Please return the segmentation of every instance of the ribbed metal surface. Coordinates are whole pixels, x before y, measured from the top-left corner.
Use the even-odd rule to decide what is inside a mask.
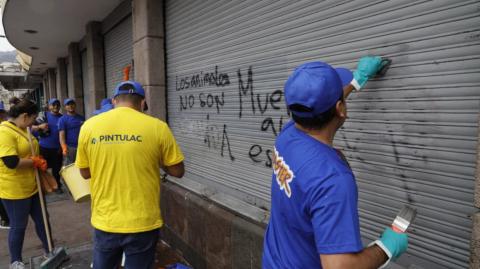
[[[406,266],[414,263],[425,268],[467,268],[469,264],[469,248],[473,213],[477,211],[473,205],[473,198],[480,92],[480,30],[479,1],[275,1],[179,1],[167,0],[166,5],[166,39],[169,124],[185,156],[187,178],[215,187],[236,197],[257,205],[270,200],[271,161],[274,141],[282,126],[290,120],[283,95],[284,83],[295,67],[308,61],[321,61],[355,70],[359,58],[368,55],[391,57],[393,62],[385,77],[372,79],[361,92],[351,94],[348,100],[349,119],[337,134],[334,145],[343,150],[355,173],[359,190],[359,205],[362,235],[367,242],[376,239],[391,222],[404,204],[410,204],[418,209],[418,217],[409,234],[409,250],[398,262]]]
[[[102,35],[106,33],[111,29],[113,28],[119,23],[126,17],[131,15],[132,11],[132,0],[123,0],[102,22]]]
[[[133,41],[132,18],[130,15],[104,35],[104,45],[105,67],[107,97],[113,97],[116,87],[124,78],[123,69],[132,64],[133,56]],[[130,80],[135,80],[134,72],[134,68],[130,68]]]
[[[81,52],[81,58],[82,78],[83,91],[84,103],[84,117],[87,119],[91,117],[92,115],[92,110],[90,106],[90,100],[89,83],[88,66],[87,51],[86,49]]]

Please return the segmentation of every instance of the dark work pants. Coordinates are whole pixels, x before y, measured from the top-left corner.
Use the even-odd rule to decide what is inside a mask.
[[[10,218],[10,228],[8,238],[8,242],[11,258],[10,263],[17,261],[22,261],[22,251],[25,235],[26,228],[28,223],[28,216],[30,215],[34,222],[37,235],[42,243],[45,253],[49,252],[47,239],[41,206],[39,192],[27,198],[15,200],[2,199],[3,202]],[[44,196],[44,202],[47,218],[47,222],[49,218]],[[48,221],[49,230],[51,236],[51,229],[50,224]],[[54,248],[53,241],[52,242],[52,249]]]
[[[8,215],[2,201],[1,200],[0,198],[0,216],[1,220],[8,222],[10,222]]]
[[[52,148],[40,147],[40,153],[47,162],[49,168],[52,168],[52,173],[57,182],[59,188],[63,187],[62,186],[59,173],[61,169],[62,165],[62,148]]]

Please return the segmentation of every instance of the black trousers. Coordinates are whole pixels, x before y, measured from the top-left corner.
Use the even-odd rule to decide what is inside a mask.
[[[10,222],[8,215],[4,206],[1,199],[0,200],[0,216],[1,220],[8,222]]]
[[[52,173],[57,182],[59,189],[62,185],[60,181],[60,177],[59,173],[61,169],[62,165],[63,156],[62,153],[62,148],[51,148],[41,147],[40,145],[40,153],[47,162],[49,168],[52,168]]]

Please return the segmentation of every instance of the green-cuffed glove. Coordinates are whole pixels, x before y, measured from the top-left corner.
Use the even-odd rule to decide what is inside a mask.
[[[383,61],[383,63],[381,57],[371,57],[367,56],[360,59],[358,65],[357,70],[353,72],[354,76],[354,78],[358,84],[359,85],[354,85],[357,90],[360,90],[370,78],[374,75],[383,67],[388,63],[387,61]]]
[[[385,230],[380,239],[373,242],[375,244],[379,246],[386,253],[390,260],[398,258],[405,252],[408,246],[408,238],[406,234],[393,231],[390,227]]]

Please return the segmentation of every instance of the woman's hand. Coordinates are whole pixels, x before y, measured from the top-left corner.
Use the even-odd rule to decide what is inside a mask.
[[[29,159],[33,160],[34,164],[31,168],[37,168],[42,171],[46,170],[48,166],[47,163],[47,161],[41,156],[39,157],[29,157]]]

